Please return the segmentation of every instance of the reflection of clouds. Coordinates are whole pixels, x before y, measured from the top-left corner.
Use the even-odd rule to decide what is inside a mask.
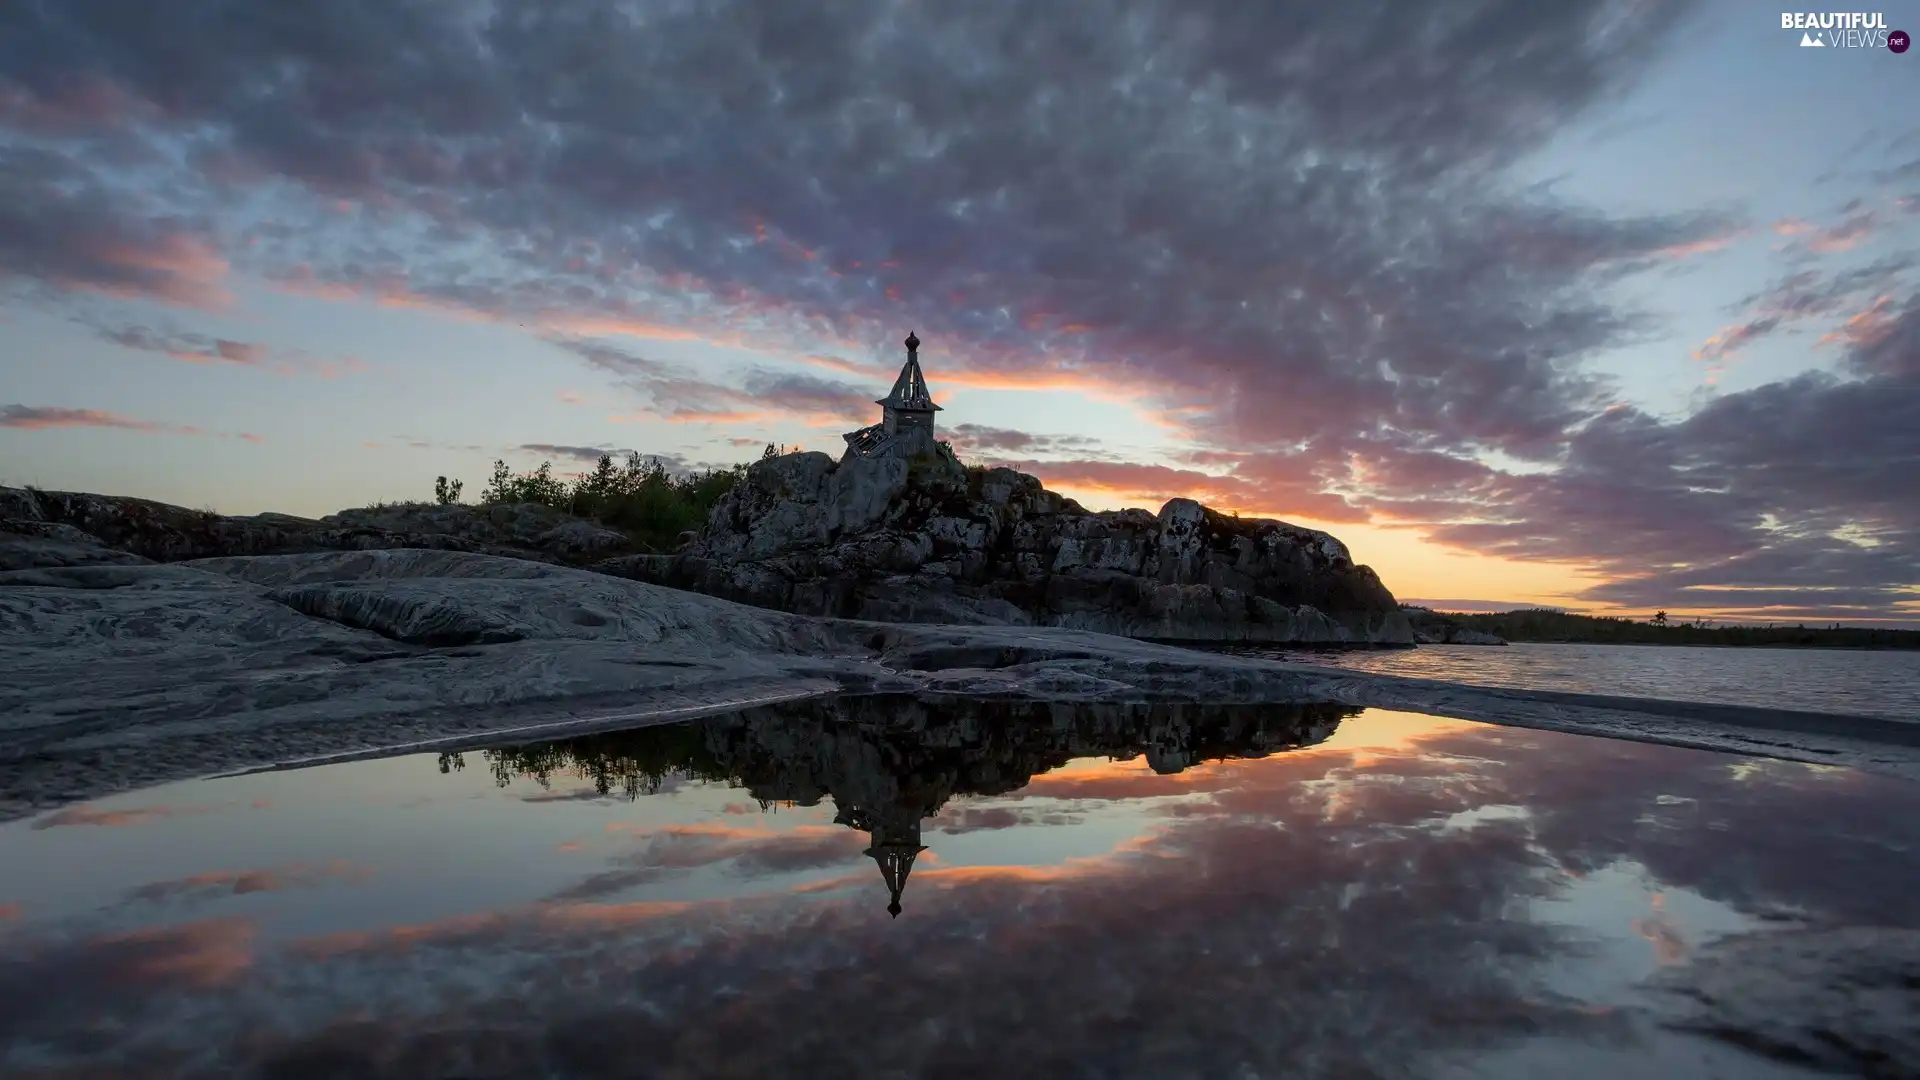
[[[135,931],[34,942],[19,950],[10,949],[0,961],[0,1065],[6,1065],[8,1044],[27,1036],[68,1053],[88,1054],[98,1046],[100,1035],[91,1022],[96,1015],[119,1007],[132,1017],[159,1001],[194,990],[207,991],[234,983],[254,962],[255,925],[248,920],[216,919]]]
[[[39,830],[71,826],[122,827],[149,823],[179,816],[208,814],[236,807],[232,806],[175,806],[159,805],[109,810],[86,804],[64,808],[33,821],[32,828]],[[252,809],[271,809],[271,800],[262,798],[252,801],[250,805]]]
[[[706,825],[668,826],[644,830],[626,823],[608,823],[609,833],[639,833],[642,838],[639,849],[610,860],[614,868],[591,876],[553,894],[553,901],[575,901],[600,899],[710,865],[729,862],[736,873],[746,876],[791,872],[843,864],[856,857],[866,843],[866,836],[841,827],[805,826],[779,831]]]
[[[1136,760],[1108,762],[1104,768],[1038,775],[1016,794],[1020,798],[1035,797],[1084,802],[1125,801],[1166,796],[1187,795],[1204,788],[1216,775],[1205,768],[1174,774],[1160,774],[1149,770],[1144,763]]]
[[[1028,809],[1004,806],[973,806],[952,802],[926,822],[926,828],[948,835],[957,835],[971,832],[1003,830],[1020,827],[1074,825],[1081,824],[1086,820],[1084,816],[1063,812],[1038,812]]]
[[[1664,967],[1684,962],[1690,949],[1679,928],[1665,913],[1665,893],[1654,893],[1650,900],[1651,914],[1645,917],[1636,917],[1629,923],[1633,932],[1653,945],[1656,961]]]
[[[1772,766],[1738,777],[1715,755],[1538,733],[1475,729],[1443,732],[1400,751],[1317,751],[1211,765],[1154,812],[1154,827],[1101,857],[1039,867],[924,866],[915,872],[904,918],[887,921],[870,867],[773,895],[697,903],[546,903],[411,926],[307,939],[246,969],[241,985],[184,981],[170,1016],[195,1018],[194,1041],[222,1048],[224,1070],[269,1072],[324,1058],[346,1074],[372,1077],[458,1071],[480,1040],[502,1071],[621,1077],[642,1068],[689,1075],[996,1075],[1379,1075],[1539,1030],[1613,1030],[1604,1010],[1555,998],[1528,975],[1534,963],[1579,955],[1588,943],[1575,931],[1518,917],[1517,901],[1556,894],[1570,877],[1631,857],[1661,880],[1755,912],[1792,905],[1819,917],[1864,917],[1907,902],[1919,870],[1889,845],[1910,837],[1919,795],[1892,780]],[[708,825],[614,832],[638,843],[610,873],[675,872],[727,861],[774,870],[857,862],[858,831],[810,825],[783,830]],[[134,1024],[106,1061],[139,1063],[168,1037],[163,1026]],[[1665,957],[1679,958],[1685,944],[1659,902],[1635,924]],[[1001,828],[998,809],[958,802],[934,821]],[[38,1022],[55,1037],[83,1031],[83,1010],[43,1010]],[[111,943],[103,951],[91,977],[108,980]],[[1103,781],[1125,779],[1117,769],[1076,769]],[[366,1010],[354,1024],[332,1022],[348,1006]],[[1878,875],[1846,876],[1878,857]],[[1469,813],[1490,806],[1525,808],[1526,813]]]
[[[209,871],[177,879],[150,883],[128,891],[122,903],[203,903],[230,896],[318,887],[329,882],[360,883],[372,876],[373,870],[338,860],[319,866],[296,864],[275,868]]]
[[[1905,927],[1920,926],[1920,910],[1909,898],[1920,894],[1920,861],[1912,857],[1916,821],[1920,823],[1920,785],[1863,773],[1777,761],[1734,762],[1721,755],[1620,741],[1589,739],[1489,727],[1470,734],[1437,737],[1426,744],[1429,752],[1497,758],[1484,766],[1483,794],[1497,784],[1505,800],[1531,808],[1538,840],[1571,872],[1591,872],[1626,857],[1641,862],[1654,878],[1753,914],[1803,910],[1809,917]]]
[[[36,820],[31,827],[38,830],[70,826],[120,827],[141,824],[180,815],[211,812],[212,807],[178,807],[156,806],[117,810],[104,810],[88,805],[81,805],[60,810]]]

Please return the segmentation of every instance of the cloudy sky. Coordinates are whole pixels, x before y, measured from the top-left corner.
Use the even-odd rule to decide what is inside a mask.
[[[441,472],[478,486],[496,455],[520,467],[631,448],[689,465],[739,461],[770,440],[838,453],[841,431],[869,422],[914,328],[950,435],[967,458],[1011,463],[1099,509],[1179,496],[1334,530],[1405,599],[1920,625],[1920,123],[1895,103],[1920,100],[1920,51],[1802,46],[1775,11],[1740,1],[1602,0],[1249,4],[1233,0],[799,4],[778,0],[170,0],[0,0],[0,483],[134,494],[229,512],[310,512],[427,494]],[[1885,25],[1920,29],[1920,0],[1902,0]]]

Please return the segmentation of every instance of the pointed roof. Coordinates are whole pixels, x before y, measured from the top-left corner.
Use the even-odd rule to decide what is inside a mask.
[[[888,396],[882,399],[877,399],[876,403],[890,409],[927,412],[940,411],[941,407],[933,403],[917,357],[917,349],[920,342],[916,335],[911,332],[906,341],[908,356]]]
[[[902,910],[900,900],[915,857],[926,848],[916,843],[891,840],[870,846],[864,853],[875,860],[880,869],[889,893],[888,913],[896,919]]]

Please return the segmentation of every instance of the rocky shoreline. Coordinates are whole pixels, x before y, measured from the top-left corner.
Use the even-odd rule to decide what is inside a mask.
[[[841,693],[941,693],[1029,700],[1325,703],[1391,709],[1868,768],[1920,779],[1920,726],[1844,717],[1473,687],[1223,655],[1063,628],[904,624],[798,616],[554,564],[461,551],[414,548],[30,567],[0,573],[0,761],[0,820],[102,795],[227,770],[466,746],[670,721],[782,700]]]

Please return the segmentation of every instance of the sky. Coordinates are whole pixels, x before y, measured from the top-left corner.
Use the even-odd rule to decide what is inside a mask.
[[[1755,3],[1675,0],[1275,3],[1222,0],[795,4],[779,0],[171,0],[0,0],[0,483],[133,495],[232,513],[322,514],[375,501],[427,497],[443,473],[478,491],[494,459],[572,472],[609,450],[696,469],[751,459],[769,442],[840,454],[842,433],[874,421],[913,329],[945,434],[968,462],[1010,464],[1097,510],[1186,498],[1333,531],[1403,600],[1456,609],[1540,604],[1596,613],[1920,626],[1920,119],[1920,51],[1892,52],[1877,29],[1816,49]],[[1890,30],[1920,29],[1917,1],[1867,14]]]

